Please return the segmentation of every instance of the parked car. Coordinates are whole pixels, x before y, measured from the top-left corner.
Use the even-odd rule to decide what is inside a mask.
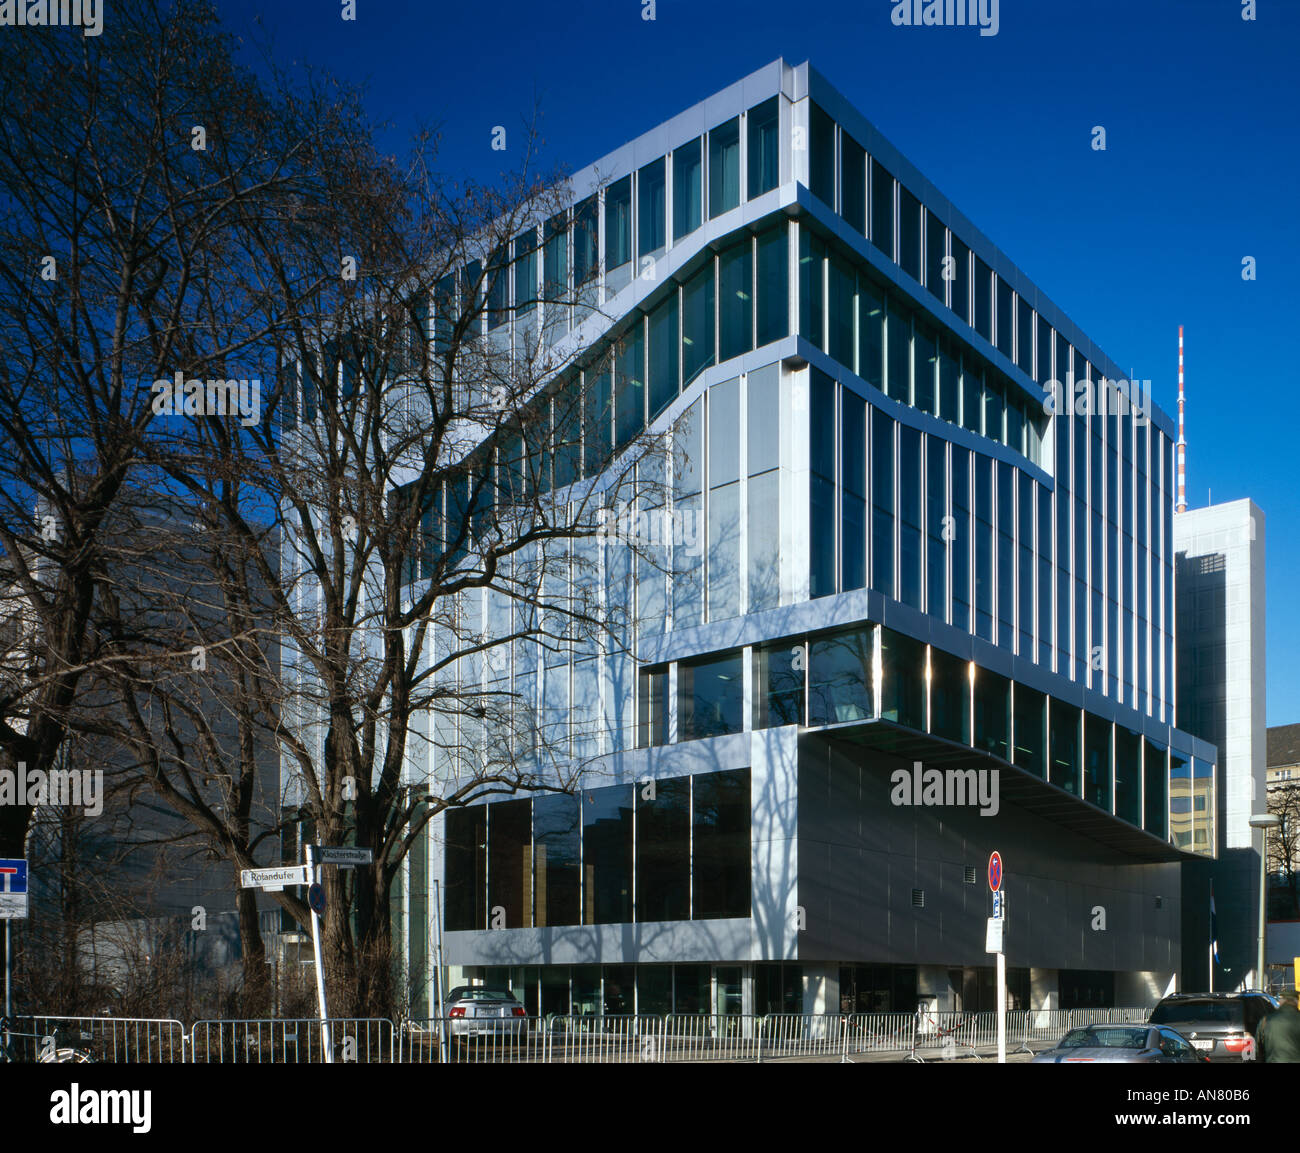
[[[1162,999],[1151,1013],[1149,1023],[1173,1028],[1187,1038],[1197,1050],[1213,1061],[1237,1061],[1254,1060],[1256,1056],[1255,1036],[1262,1018],[1278,1007],[1278,1001],[1270,995],[1260,992],[1237,993],[1173,994]]]
[[[518,1036],[528,1029],[526,1008],[507,990],[485,986],[459,986],[451,989],[443,1003],[443,1016],[449,1019],[452,1039],[482,1036],[509,1037]]]
[[[1094,1024],[1069,1031],[1056,1046],[1033,1057],[1030,1063],[1181,1063],[1206,1061],[1187,1040],[1172,1029],[1146,1024],[1133,1025]]]

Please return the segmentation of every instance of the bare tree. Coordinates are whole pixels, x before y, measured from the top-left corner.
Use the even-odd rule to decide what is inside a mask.
[[[1268,834],[1268,874],[1282,877],[1283,894],[1274,894],[1269,916],[1281,918],[1294,918],[1300,915],[1300,783],[1288,782],[1270,786],[1268,790],[1268,811],[1280,818],[1282,823]]]

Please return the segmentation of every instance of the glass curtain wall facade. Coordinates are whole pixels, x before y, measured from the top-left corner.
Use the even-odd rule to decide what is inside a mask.
[[[537,224],[515,250],[514,275],[485,305],[481,329],[517,341],[525,323],[564,342],[599,299],[610,317],[569,369],[543,389],[527,423],[544,450],[522,481],[511,472],[516,447],[487,445],[481,458],[499,500],[518,482],[561,496],[601,477],[603,457],[649,429],[667,434],[662,518],[634,522],[666,525],[650,559],[602,539],[591,555],[596,578],[626,612],[626,648],[555,654],[518,641],[505,668],[492,671],[556,734],[584,723],[583,756],[638,756],[785,727],[893,725],[982,753],[1190,853],[1214,853],[1213,767],[1173,725],[1173,450],[1168,417],[1141,400],[1099,349],[857,116],[775,78],[772,90],[672,139],[659,130],[621,152],[563,213]],[[652,799],[630,784],[476,806],[445,818],[447,929],[548,928],[751,916],[751,769],[735,762],[657,780]],[[602,977],[604,1001],[630,981],[640,1004],[719,1003],[730,977],[678,967]],[[465,498],[450,486],[425,500],[422,553],[406,559],[406,580],[421,581]],[[934,629],[883,626],[893,603],[919,613]],[[447,675],[486,686],[487,669],[461,666]],[[763,976],[773,1004],[785,996],[783,974]],[[995,650],[1011,662],[995,668],[979,654]],[[459,301],[469,273],[445,287]],[[584,976],[569,975],[570,1003]]]

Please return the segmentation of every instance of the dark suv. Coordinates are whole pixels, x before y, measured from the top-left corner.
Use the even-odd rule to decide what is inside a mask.
[[[1262,992],[1234,993],[1177,993],[1163,998],[1150,1014],[1149,1023],[1171,1027],[1181,1034],[1203,1055],[1213,1061],[1239,1061],[1254,1060],[1256,1056],[1255,1036],[1260,1022],[1280,1005],[1274,997]]]

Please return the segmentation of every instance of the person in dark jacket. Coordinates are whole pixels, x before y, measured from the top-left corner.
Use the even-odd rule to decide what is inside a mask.
[[[1257,1039],[1261,1059],[1266,1062],[1300,1063],[1300,1012],[1296,993],[1290,992],[1280,996],[1280,1008],[1265,1016],[1257,1031]]]

